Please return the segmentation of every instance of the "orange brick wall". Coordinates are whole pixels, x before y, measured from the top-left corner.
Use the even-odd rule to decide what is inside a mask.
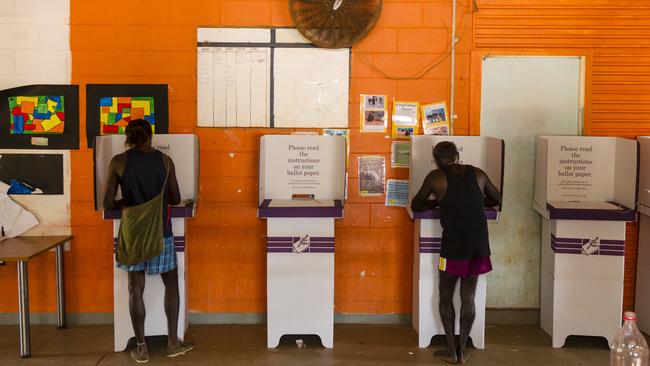
[[[196,217],[188,227],[189,309],[200,312],[265,312],[265,223],[256,218],[257,162],[259,136],[268,133],[285,133],[291,130],[249,129],[196,129],[196,26],[290,26],[286,0],[125,0],[101,1],[71,0],[72,82],[81,85],[81,131],[85,130],[85,83],[167,83],[170,87],[170,132],[198,134],[201,144],[200,198]],[[359,197],[357,193],[356,157],[365,154],[382,154],[389,162],[390,140],[381,134],[359,134],[359,93],[379,93],[405,100],[430,102],[448,99],[450,62],[447,57],[418,80],[405,80],[443,57],[450,44],[450,0],[385,0],[381,19],[366,39],[353,48],[350,90],[351,163],[346,217],[336,223],[336,274],[335,303],[337,312],[364,313],[410,313],[412,298],[412,225],[403,208],[384,207],[382,198]],[[587,105],[586,132],[596,134],[633,135],[650,132],[647,115],[650,56],[645,48],[615,45],[603,48],[598,41],[615,39],[607,37],[611,10],[621,15],[617,26],[627,29],[626,36],[647,47],[644,26],[626,28],[625,15],[628,10],[641,22],[650,18],[645,0],[608,1],[600,0],[477,0],[478,12],[473,14],[473,0],[458,0],[459,43],[457,49],[456,134],[477,133],[478,116],[470,115],[470,108],[476,100],[470,89],[470,78],[481,77],[471,66],[472,50],[508,49],[579,48],[603,56],[594,60],[588,99],[595,103]],[[92,210],[92,152],[84,146],[72,154],[72,198],[73,250],[65,254],[68,310],[74,312],[112,312],[112,265],[111,226]],[[55,311],[53,261],[50,254],[30,264],[31,311]],[[16,311],[15,266],[0,267],[0,286],[10,291],[0,298],[0,311]],[[387,168],[387,178],[408,179],[408,171]],[[567,29],[547,26],[569,21]],[[629,294],[633,287],[626,286],[626,307],[630,304]],[[620,124],[604,124],[614,116]],[[635,241],[635,227],[630,228],[631,238]],[[622,3],[635,5],[626,11]],[[626,90],[636,103],[628,102]],[[628,279],[633,280],[633,272],[628,271]]]
[[[474,17],[474,53],[503,52],[547,54],[561,53],[587,56],[584,131],[585,135],[614,136],[632,138],[650,134],[650,42],[647,29],[650,19],[650,2],[642,0],[476,0],[477,10]],[[638,224],[628,224],[626,246],[624,302],[624,309],[633,309],[635,288],[638,233]],[[477,120],[478,95],[472,94],[472,122]],[[473,81],[480,78],[480,71],[472,73]]]

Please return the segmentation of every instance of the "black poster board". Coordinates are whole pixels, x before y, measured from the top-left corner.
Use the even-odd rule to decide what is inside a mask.
[[[43,191],[43,194],[50,195],[60,195],[64,194],[64,179],[63,154],[40,154],[4,153],[0,155],[0,181],[10,185],[11,179],[17,179]]]
[[[101,98],[114,97],[154,97],[155,123],[155,133],[168,133],[168,84],[87,84],[86,89],[86,127],[87,143],[89,148],[93,147],[95,137],[101,135],[100,130],[100,102]]]
[[[78,85],[29,85],[0,91],[0,149],[79,149],[79,96]],[[64,112],[65,116],[63,133],[57,134],[47,133],[11,134],[12,113],[9,109],[9,98],[20,96],[64,96]],[[32,138],[40,138],[41,141],[36,144]]]

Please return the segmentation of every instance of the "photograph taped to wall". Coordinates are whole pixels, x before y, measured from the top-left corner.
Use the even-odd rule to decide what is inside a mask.
[[[383,195],[385,191],[385,158],[382,156],[362,156],[358,158],[358,169],[359,191],[359,195],[364,196],[376,196]]]
[[[449,124],[446,122],[441,122],[443,123],[439,123],[428,125],[425,131],[425,134],[432,135],[450,135],[450,131]]]
[[[88,147],[92,147],[96,136],[115,134],[123,134],[129,121],[136,119],[145,119],[151,124],[153,133],[168,133],[168,84],[86,84],[86,131]]]
[[[29,85],[0,91],[0,148],[21,149],[77,149],[79,145],[79,101],[77,85]]]
[[[117,134],[125,134],[126,127],[131,120],[139,119],[143,119],[150,123],[152,128],[152,132],[155,133],[155,102],[153,97],[100,97],[100,135]]]
[[[409,168],[410,158],[410,141],[393,141],[391,149],[391,167],[396,168]]]
[[[448,115],[446,102],[440,102],[422,105],[421,109],[422,111],[422,120],[423,130],[425,134],[434,135],[449,135],[450,133]],[[447,128],[442,126],[446,124]]]
[[[361,132],[374,132],[385,133],[387,129],[387,120],[386,95],[365,95],[363,94],[359,96],[361,100],[360,103],[360,128]]]
[[[385,102],[386,96],[384,95],[364,95],[363,97],[363,101],[364,109],[367,110],[384,110],[385,108]]]

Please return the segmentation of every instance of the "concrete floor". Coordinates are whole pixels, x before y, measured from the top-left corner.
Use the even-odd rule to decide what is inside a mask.
[[[194,341],[198,347],[186,355],[171,360],[164,357],[165,337],[154,337],[148,340],[151,355],[149,364],[184,365],[230,365],[234,366],[279,365],[315,365],[429,365],[442,364],[433,358],[432,351],[444,346],[444,338],[436,336],[430,349],[417,349],[416,332],[408,325],[335,325],[335,348],[331,350],[323,349],[317,337],[284,337],[280,346],[275,349],[266,349],[266,338],[265,327],[261,325],[191,325],[187,338]],[[473,350],[468,365],[514,365],[536,366],[574,365],[604,366],[609,364],[609,350],[604,338],[582,337],[570,337],[563,349],[551,349],[551,339],[537,326],[510,326],[500,325],[486,327],[486,350]],[[55,326],[32,326],[32,359],[19,358],[17,326],[0,326],[0,365],[135,365],[127,352],[112,353],[113,341],[112,325],[82,326],[58,331]],[[295,342],[298,338],[304,339],[307,347],[302,349],[296,347]]]

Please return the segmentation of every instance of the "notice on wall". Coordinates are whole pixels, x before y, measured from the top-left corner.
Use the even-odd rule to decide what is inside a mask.
[[[388,179],[387,184],[385,206],[400,206],[404,207],[408,204],[409,180],[400,180]]]
[[[560,188],[562,197],[567,200],[575,200],[586,199],[588,195],[587,191],[593,186],[594,182],[593,162],[594,156],[594,146],[582,144],[569,145],[562,144],[558,146],[559,150],[556,172],[548,172],[551,174],[556,174],[557,178],[557,184]]]
[[[383,195],[385,191],[385,158],[382,156],[362,156],[358,158],[359,195],[364,196],[376,196]]]

